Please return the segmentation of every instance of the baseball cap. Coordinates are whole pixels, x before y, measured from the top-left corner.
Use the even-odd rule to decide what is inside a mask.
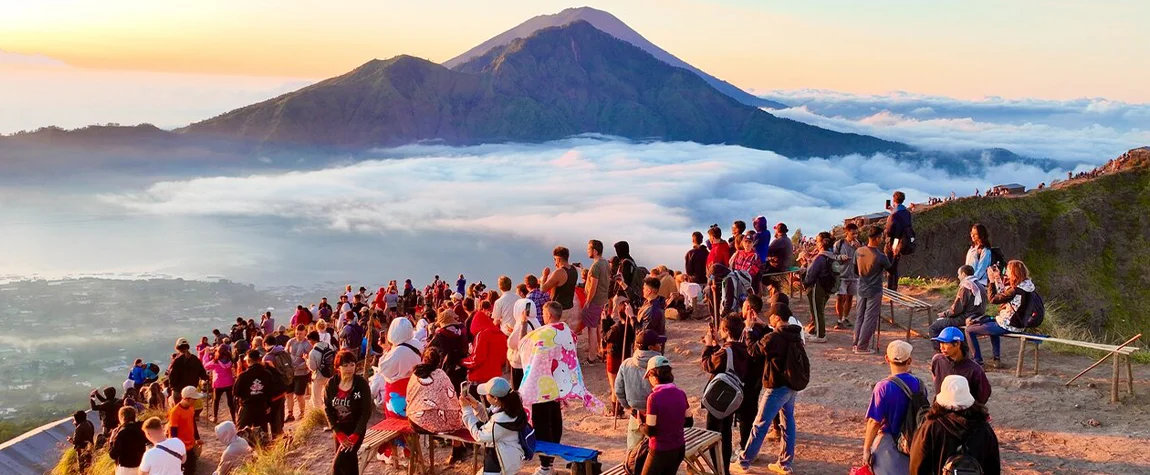
[[[479,395],[490,395],[497,398],[505,397],[512,389],[510,383],[505,379],[501,377],[495,377],[490,380],[478,386],[477,391]]]
[[[658,333],[653,330],[645,330],[640,336],[639,345],[649,347],[653,345],[662,344],[666,342],[667,338],[658,334]]]
[[[955,342],[964,342],[965,338],[963,331],[956,327],[947,327],[936,337],[931,339],[938,342],[952,343]]]
[[[663,367],[671,367],[671,361],[664,356],[660,355],[652,358],[648,361],[647,368],[647,375],[649,375],[652,370]]]
[[[177,339],[175,343],[175,347],[186,346],[190,346],[187,339],[182,337]]]
[[[902,340],[895,340],[888,344],[886,351],[887,358],[892,362],[901,364],[910,360],[913,348],[911,344]]]
[[[185,386],[181,391],[181,397],[187,399],[201,399],[207,396],[205,394],[200,392],[193,386]]]

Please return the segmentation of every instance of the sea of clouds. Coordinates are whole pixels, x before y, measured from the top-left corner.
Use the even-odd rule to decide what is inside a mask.
[[[954,192],[965,195],[999,182],[1035,183],[1058,176],[1062,171],[1044,172],[1031,166],[1007,165],[988,169],[985,176],[953,176],[928,166],[909,166],[882,155],[795,161],[774,153],[734,146],[668,142],[638,143],[605,137],[581,137],[541,144],[497,144],[463,147],[418,145],[376,151],[364,161],[320,170],[162,181],[137,192],[100,194],[102,202],[135,213],[164,216],[276,218],[292,221],[297,232],[330,231],[388,236],[389,240],[417,239],[428,234],[470,233],[536,243],[544,248],[561,243],[579,252],[588,239],[632,241],[637,255],[676,266],[689,244],[689,234],[716,222],[726,230],[732,220],[765,215],[771,224],[781,221],[808,233],[826,230],[848,217],[880,211],[894,189],[904,190],[913,202]]]
[[[779,116],[838,131],[872,135],[924,148],[954,152],[990,148],[1004,148],[1023,156],[1053,159],[1070,165],[1076,163],[1099,164],[1133,148],[1150,144],[1150,104],[1130,103],[1099,98],[1065,100],[986,98],[979,100],[967,100],[900,92],[878,95],[863,95],[821,90],[760,91],[759,96],[787,104],[791,108],[770,111]]]

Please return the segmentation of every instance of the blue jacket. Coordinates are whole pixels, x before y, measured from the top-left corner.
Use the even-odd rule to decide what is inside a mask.
[[[134,366],[131,371],[128,377],[135,385],[137,387],[141,386],[147,378],[146,375],[146,367]]]
[[[757,216],[753,222],[753,227],[755,231],[755,235],[752,242],[755,252],[760,261],[764,263],[767,261],[769,247],[771,240],[771,234],[767,227],[767,222],[766,218],[762,216]]]

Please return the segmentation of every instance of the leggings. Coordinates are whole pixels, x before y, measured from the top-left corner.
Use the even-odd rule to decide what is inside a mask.
[[[641,475],[676,475],[679,467],[685,457],[685,448],[680,448],[664,451],[652,450],[647,457]]]
[[[358,458],[358,451],[363,441],[356,443],[353,449],[348,451],[341,451],[337,442],[335,449],[336,453],[333,461],[332,470],[332,475],[359,475]]]
[[[213,419],[218,421],[218,411],[222,395],[226,397],[231,420],[236,421],[235,406],[232,391],[232,386],[227,387],[219,388],[214,388],[213,407]]]

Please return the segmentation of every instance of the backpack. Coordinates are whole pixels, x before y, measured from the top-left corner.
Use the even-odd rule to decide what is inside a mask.
[[[329,345],[326,349],[322,350],[317,349],[313,349],[313,351],[320,351],[320,364],[317,371],[319,375],[325,378],[331,378],[335,376],[334,365],[334,359],[337,352]]]
[[[724,373],[717,374],[709,381],[704,390],[702,404],[711,416],[720,419],[724,419],[728,417],[739,409],[743,400],[743,384],[740,378],[734,374],[733,359],[733,350],[728,346],[726,350],[726,368]]]
[[[520,429],[517,432],[519,444],[524,453],[523,461],[531,461],[535,455],[537,439],[532,425],[528,422]],[[496,422],[506,429],[510,429],[507,424]],[[494,425],[492,429],[494,432]]]
[[[624,469],[627,475],[637,475],[642,473],[646,460],[649,454],[649,445],[648,438],[644,437],[641,442],[637,444],[628,451],[624,464]]]
[[[1005,269],[1007,262],[1005,257],[1000,248],[995,247],[991,247],[990,250],[991,256],[990,267],[996,267],[1001,270]]]
[[[886,379],[892,381],[909,399],[908,410],[902,422],[896,441],[896,447],[899,452],[905,455],[909,455],[913,439],[917,430],[923,423],[930,408],[930,403],[926,395],[924,383],[919,379],[920,390],[912,394],[909,388],[902,379],[896,376],[891,376]]]
[[[294,367],[292,361],[292,356],[286,351],[272,353],[272,362],[276,371],[280,376],[282,381],[285,386],[290,386],[294,378]]]
[[[154,375],[153,378],[157,377],[161,374],[159,366],[156,363],[152,362],[153,363],[148,363],[147,367],[148,371],[149,371]]]
[[[1042,298],[1036,291],[1030,293],[1027,312],[1022,317],[1022,328],[1037,328],[1043,323],[1045,315],[1045,306]]]
[[[977,459],[970,455],[966,446],[965,442],[962,442],[956,449],[957,453],[947,458],[940,473],[948,475],[983,475],[984,471]],[[965,433],[958,438],[962,441],[967,441],[967,434]]]
[[[722,288],[723,293],[721,302],[725,303],[729,300],[733,299],[732,308],[722,310],[726,311],[738,311],[742,306],[747,296],[751,293],[752,281],[751,277],[746,271],[732,271],[724,278]],[[733,295],[727,293],[732,291]],[[730,282],[730,287],[726,284]]]
[[[913,228],[908,228],[905,233],[904,241],[900,242],[900,246],[899,255],[911,255],[915,252],[917,243]]]
[[[623,263],[630,262],[633,268],[632,276],[623,276],[626,280],[628,287],[627,293],[633,297],[642,295],[643,280],[649,275],[649,271],[647,268],[638,266],[632,259],[624,259]],[[621,264],[619,268],[619,272],[622,273],[625,266]]]
[[[783,369],[787,382],[786,386],[796,391],[802,391],[808,386],[810,379],[810,362],[805,350],[804,345],[799,341],[789,345],[786,351],[786,363]]]

